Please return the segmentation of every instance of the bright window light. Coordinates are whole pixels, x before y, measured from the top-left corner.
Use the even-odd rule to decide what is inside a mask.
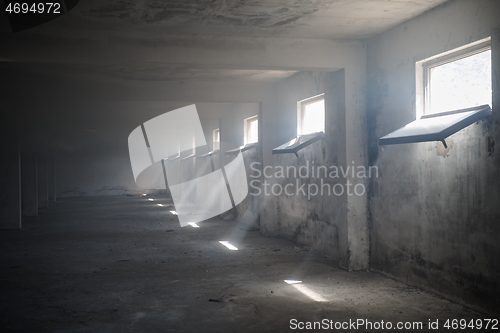
[[[170,213],[174,215],[178,215],[179,214],[175,211],[170,211]]]
[[[194,228],[199,228],[199,225],[195,224],[197,223],[192,222],[188,222],[188,224]]]
[[[317,293],[313,291],[307,287],[303,285],[299,284],[294,284],[293,287],[295,288],[303,294],[313,300],[317,302],[327,302],[327,300],[323,297]]]
[[[284,280],[284,282],[286,282],[288,284],[299,284],[303,282],[299,280]]]
[[[314,133],[319,132],[325,132],[325,103],[324,96],[323,94],[298,102],[298,135],[302,135]]]
[[[491,40],[487,39],[473,43],[449,52],[421,61],[417,63],[417,74],[419,67],[423,69],[420,75],[423,79],[421,84],[416,88],[421,89],[419,94],[423,97],[423,114],[431,114],[457,110],[484,105],[492,105],[492,77],[491,54]]]
[[[154,199],[150,198],[147,199],[150,201],[154,201]]]
[[[303,285],[302,286],[302,281],[298,280],[283,280],[288,284],[293,285],[293,287],[306,296],[317,302],[327,302],[327,300],[317,293],[313,291],[309,288]]]
[[[220,129],[218,128],[214,130],[213,131],[213,150],[217,150],[220,149]]]
[[[258,142],[258,116],[254,116],[244,120],[244,144],[248,144]]]
[[[226,247],[231,250],[237,250],[239,249],[228,242],[226,241],[219,241],[219,243],[220,243]]]
[[[194,135],[192,138],[192,154],[196,154],[196,139]]]

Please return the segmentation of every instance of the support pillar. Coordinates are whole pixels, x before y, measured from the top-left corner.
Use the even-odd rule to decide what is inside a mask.
[[[0,229],[21,229],[21,166],[19,145],[17,144],[12,145],[11,141],[3,140],[0,144],[2,146],[2,163],[0,163],[0,182],[2,190],[0,194]]]
[[[56,202],[57,200],[57,190],[56,181],[57,177],[56,176],[56,153],[54,152],[49,155],[48,161],[49,175],[49,201],[52,202]]]
[[[22,151],[21,168],[22,202],[22,216],[38,216],[38,204],[37,181],[37,164],[36,153],[32,151]]]
[[[37,168],[38,200],[38,208],[49,208],[49,171],[48,156],[45,154],[37,154]]]

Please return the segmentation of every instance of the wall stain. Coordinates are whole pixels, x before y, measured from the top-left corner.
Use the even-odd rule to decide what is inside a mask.
[[[452,149],[454,145],[454,141],[450,138],[447,138],[446,141],[448,148],[445,148],[442,142],[436,142],[436,150],[437,156],[440,156],[444,158],[448,157],[449,155],[450,150]]]
[[[487,139],[487,148],[488,156],[493,156],[495,148],[495,142],[492,136],[488,136]]]

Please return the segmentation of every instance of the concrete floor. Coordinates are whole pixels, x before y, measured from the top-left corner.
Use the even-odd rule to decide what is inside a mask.
[[[337,322],[361,319],[388,322],[422,322],[426,332],[429,319],[439,322],[441,332],[446,319],[483,318],[481,314],[428,293],[370,272],[346,272],[335,267],[330,258],[283,239],[261,237],[258,231],[245,231],[235,222],[216,219],[200,223],[200,228],[181,228],[168,207],[159,207],[157,203],[169,204],[164,198],[151,202],[142,197],[119,196],[64,199],[41,211],[39,218],[25,219],[22,230],[0,231],[0,327],[5,332],[290,332],[290,319],[304,322],[319,321],[325,318]],[[219,240],[226,240],[238,247],[239,251],[231,251],[221,245]],[[301,285],[287,285],[285,279],[303,280]],[[326,331],[366,331],[362,327],[357,330],[332,328]]]

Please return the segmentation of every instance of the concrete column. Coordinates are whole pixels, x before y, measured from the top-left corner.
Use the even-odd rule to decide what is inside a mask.
[[[277,146],[276,125],[279,122],[277,118],[279,113],[275,112],[277,107],[276,98],[271,95],[266,97],[260,105],[259,120],[259,161],[261,161],[261,171],[266,166],[273,166],[276,162],[276,157],[272,155],[272,149]],[[260,209],[260,233],[264,236],[275,236],[279,235],[279,219],[277,197],[272,195],[267,196],[262,192],[258,200],[258,206]],[[277,180],[273,178],[267,180],[262,172],[260,181],[261,189],[265,181],[273,185]]]
[[[37,154],[37,168],[38,200],[38,208],[48,208],[49,204],[49,171],[48,156],[45,154]]]
[[[345,70],[346,80],[346,117],[345,121],[346,133],[346,165],[362,166],[368,169],[367,146],[367,132],[365,96],[366,69],[366,55],[364,52],[359,54],[358,59],[356,59],[356,66],[350,66]],[[347,197],[347,248],[344,250],[347,258],[347,264],[343,268],[350,270],[365,270],[369,268],[369,255],[370,253],[368,213],[368,203],[367,192],[362,195],[353,195]],[[352,184],[363,184],[367,190],[368,186],[368,181],[348,175],[347,180]]]
[[[56,173],[56,153],[54,152],[49,155],[48,161],[49,175],[49,189],[48,187],[49,193],[49,201],[54,203],[57,199],[57,193],[56,178],[57,180]]]
[[[13,145],[8,143],[13,141],[2,140],[2,163],[0,163],[0,183],[2,188],[2,192],[0,195],[0,229],[21,229],[21,180],[20,157],[20,152],[19,145]]]
[[[36,153],[28,150],[23,152],[21,158],[21,163],[22,207],[22,216],[38,216],[38,204],[37,181],[37,164]]]

